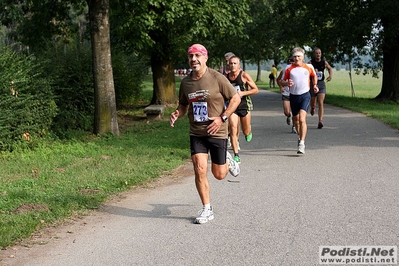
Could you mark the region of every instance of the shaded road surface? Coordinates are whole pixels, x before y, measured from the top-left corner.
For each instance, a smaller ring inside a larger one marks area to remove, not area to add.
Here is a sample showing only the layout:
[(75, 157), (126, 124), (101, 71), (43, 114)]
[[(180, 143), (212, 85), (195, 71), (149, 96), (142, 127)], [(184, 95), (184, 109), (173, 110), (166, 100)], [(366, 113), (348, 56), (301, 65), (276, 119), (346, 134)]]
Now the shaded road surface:
[(353, 112), (327, 105), (325, 109), (324, 129), (317, 129), (317, 116), (308, 116), (308, 132), (305, 156), (296, 156), (297, 138), (285, 121), (280, 95), (262, 90), (253, 98), (255, 109), (253, 113), (252, 126), (254, 138), (249, 144), (240, 135), (241, 153), (241, 174), (237, 179), (229, 176), (223, 181), (211, 180), (211, 197), (216, 219), (206, 224), (196, 226), (192, 222), (201, 206), (195, 187), (192, 174), (172, 180), (171, 184), (163, 184), (125, 194), (125, 198), (111, 201), (93, 215), (56, 229), (47, 244), (28, 247), (17, 247), (2, 252), (2, 265), (33, 265), (37, 266), (76, 265), (297, 265), (318, 265), (319, 246), (334, 245), (372, 246), (377, 245), (391, 246), (399, 244), (399, 133), (382, 123)]

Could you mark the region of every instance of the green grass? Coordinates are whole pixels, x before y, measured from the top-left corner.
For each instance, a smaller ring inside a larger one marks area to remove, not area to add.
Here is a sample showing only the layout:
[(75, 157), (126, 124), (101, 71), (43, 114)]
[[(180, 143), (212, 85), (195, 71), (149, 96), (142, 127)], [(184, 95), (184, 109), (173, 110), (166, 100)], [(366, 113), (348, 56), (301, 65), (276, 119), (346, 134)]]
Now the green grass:
[[(6, 247), (30, 236), (34, 232), (42, 227), (54, 224), (72, 216), (85, 214), (88, 210), (97, 208), (111, 196), (138, 186), (144, 185), (162, 175), (166, 175), (190, 158), (187, 117), (178, 120), (174, 128), (169, 127), (168, 116), (175, 108), (171, 107), (166, 111), (164, 120), (147, 122), (142, 109), (152, 99), (152, 83), (149, 77), (141, 100), (135, 105), (119, 111), (119, 125), (122, 133), (120, 137), (109, 136), (101, 137), (79, 133), (74, 140), (65, 141), (43, 140), (34, 151), (20, 151), (0, 154), (0, 247)], [(326, 102), (364, 113), (399, 128), (399, 108), (397, 104), (389, 103), (381, 103), (371, 100), (380, 92), (381, 80), (373, 79), (369, 76), (354, 76), (356, 98), (351, 97), (351, 93), (348, 73), (344, 71), (335, 71), (333, 80), (328, 85)], [(262, 77), (263, 81), (258, 83), (259, 88), (268, 89), (268, 72), (264, 71)], [(247, 71), (254, 77), (255, 71)]]
[[(325, 103), (341, 107), (361, 113), (379, 120), (399, 130), (399, 104), (391, 102), (382, 102), (374, 99), (379, 93), (381, 89), (382, 77), (378, 79), (370, 77), (372, 75), (357, 75), (352, 71), (352, 82), (354, 91), (354, 95), (353, 97), (349, 72), (344, 70), (336, 71), (334, 69), (332, 81), (327, 83), (327, 95), (326, 93)], [(258, 87), (276, 92), (280, 92), (278, 88), (269, 88), (269, 81), (268, 76), (269, 72), (263, 70), (261, 77), (261, 81), (257, 82)], [(256, 74), (256, 70), (247, 71), (255, 80)]]
[[(34, 231), (43, 226), (48, 225), (77, 214), (82, 215), (88, 210), (97, 208), (110, 196), (146, 183), (162, 175), (166, 175), (190, 158), (187, 118), (178, 119), (174, 128), (170, 128), (168, 120), (147, 122), (141, 117), (125, 109), (120, 120), (120, 125), (124, 133), (119, 137), (110, 136), (102, 137), (87, 135), (85, 139), (66, 141), (43, 141), (39, 147), (33, 151), (28, 151), (9, 153), (3, 153), (0, 157), (0, 161), (2, 168), (0, 174), (0, 247), (6, 247), (22, 239), (28, 238)], [(171, 113), (175, 108), (171, 108), (165, 113)]]

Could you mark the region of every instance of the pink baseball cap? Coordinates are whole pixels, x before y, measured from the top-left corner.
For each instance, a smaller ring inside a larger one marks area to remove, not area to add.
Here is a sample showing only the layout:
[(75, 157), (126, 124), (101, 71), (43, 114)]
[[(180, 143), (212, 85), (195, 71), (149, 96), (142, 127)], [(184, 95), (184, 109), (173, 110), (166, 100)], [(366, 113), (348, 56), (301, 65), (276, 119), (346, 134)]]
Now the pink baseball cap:
[(208, 56), (208, 52), (206, 48), (203, 45), (199, 44), (195, 44), (193, 45), (188, 48), (188, 52), (187, 52), (188, 54), (199, 53), (205, 56)]

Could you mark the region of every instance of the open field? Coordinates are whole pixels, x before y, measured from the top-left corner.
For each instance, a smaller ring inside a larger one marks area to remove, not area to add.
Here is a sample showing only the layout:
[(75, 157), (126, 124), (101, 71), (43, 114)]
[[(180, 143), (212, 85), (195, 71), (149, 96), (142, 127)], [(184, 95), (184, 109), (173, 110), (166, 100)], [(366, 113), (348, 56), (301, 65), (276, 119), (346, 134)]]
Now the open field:
[[(382, 73), (379, 78), (374, 78), (370, 75), (357, 75), (352, 70), (352, 80), (356, 97), (365, 98), (373, 98), (377, 96), (381, 89), (382, 79)], [(333, 73), (333, 78), (331, 82), (327, 83), (327, 94), (329, 95), (352, 96), (351, 87), (349, 71), (342, 70), (338, 71), (334, 70)], [(259, 86), (263, 88), (267, 85), (269, 80), (268, 76), (270, 72), (266, 71), (262, 71), (262, 75), (261, 76), (262, 82), (258, 83)], [(250, 70), (246, 71), (255, 79), (256, 75), (256, 70)], [(328, 72), (326, 70), (325, 74), (328, 76)]]
[[(380, 93), (382, 82), (382, 76), (379, 78), (374, 78), (370, 75), (357, 75), (352, 71), (352, 81), (355, 94), (355, 97), (352, 96), (351, 84), (349, 72), (344, 70), (339, 71), (334, 71), (332, 81), (327, 83), (327, 94), (325, 99), (325, 103), (341, 107), (361, 113), (379, 120), (395, 128), (399, 129), (399, 104), (392, 102), (384, 102), (373, 100)], [(262, 71), (262, 80), (256, 83), (260, 89), (267, 89), (275, 92), (279, 92), (279, 88), (269, 88), (269, 80), (268, 76), (270, 72), (266, 71)], [(249, 70), (248, 72), (255, 80), (256, 70)]]

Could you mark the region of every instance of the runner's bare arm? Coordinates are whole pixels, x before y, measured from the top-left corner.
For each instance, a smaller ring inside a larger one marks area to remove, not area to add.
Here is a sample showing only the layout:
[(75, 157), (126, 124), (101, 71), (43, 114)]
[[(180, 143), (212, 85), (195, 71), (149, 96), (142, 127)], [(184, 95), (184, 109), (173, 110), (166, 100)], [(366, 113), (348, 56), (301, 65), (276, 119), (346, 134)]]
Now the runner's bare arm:
[(175, 111), (171, 113), (170, 118), (170, 126), (173, 127), (175, 122), (179, 117), (184, 116), (184, 115), (187, 111), (188, 106), (184, 106), (182, 105), (180, 103), (178, 107)]

